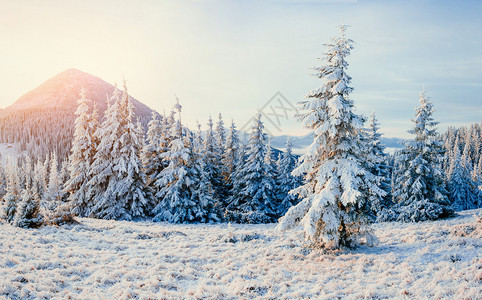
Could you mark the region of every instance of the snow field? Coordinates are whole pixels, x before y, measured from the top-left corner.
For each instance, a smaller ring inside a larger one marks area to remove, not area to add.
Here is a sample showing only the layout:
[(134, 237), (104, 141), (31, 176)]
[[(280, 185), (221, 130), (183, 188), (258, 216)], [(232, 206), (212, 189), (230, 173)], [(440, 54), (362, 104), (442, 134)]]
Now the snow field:
[(373, 229), (380, 242), (374, 247), (363, 246), (356, 249), (325, 254), (320, 251), (305, 248), (299, 230), (278, 235), (274, 233), (274, 224), (264, 225), (176, 225), (164, 223), (112, 221), (79, 218), (80, 224), (36, 229), (21, 229), (0, 222), (0, 299), (51, 299), (96, 299), (103, 298), (126, 299), (170, 299), (175, 298), (198, 299), (236, 299), (240, 298), (281, 299), (315, 298), (320, 299), (400, 298), (425, 299), (481, 299), (482, 261), (480, 256), (482, 243), (482, 223), (473, 215), (482, 210), (461, 212), (459, 217), (447, 220), (414, 224), (386, 223), (373, 224)]

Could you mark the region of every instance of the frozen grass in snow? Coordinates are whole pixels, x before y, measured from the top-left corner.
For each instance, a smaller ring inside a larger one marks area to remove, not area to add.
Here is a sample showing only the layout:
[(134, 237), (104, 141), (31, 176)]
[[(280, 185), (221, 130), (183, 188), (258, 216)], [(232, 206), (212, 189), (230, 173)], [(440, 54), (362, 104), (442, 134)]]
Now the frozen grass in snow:
[(380, 243), (375, 247), (361, 247), (354, 250), (328, 254), (305, 249), (299, 232), (294, 231), (281, 235), (274, 234), (274, 225), (179, 225), (145, 222), (126, 222), (85, 219), (79, 219), (81, 224), (37, 229), (20, 229), (0, 222), (0, 299), (58, 298), (91, 299), (105, 298), (124, 299), (183, 298), (210, 299), (261, 298), (265, 299), (310, 298), (342, 298), (347, 299), (370, 298), (416, 298), (481, 299), (482, 262), (480, 257), (482, 242), (482, 225), (474, 215), (482, 210), (461, 212), (459, 217), (447, 220), (414, 224), (384, 223), (372, 225)]

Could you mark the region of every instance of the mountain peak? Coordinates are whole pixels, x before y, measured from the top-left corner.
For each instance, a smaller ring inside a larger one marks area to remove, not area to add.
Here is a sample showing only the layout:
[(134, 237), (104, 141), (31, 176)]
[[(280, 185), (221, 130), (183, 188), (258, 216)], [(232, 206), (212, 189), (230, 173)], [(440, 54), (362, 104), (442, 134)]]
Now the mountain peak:
[[(96, 103), (101, 114), (106, 107), (106, 99), (111, 96), (114, 91), (115, 87), (111, 84), (98, 77), (74, 68), (70, 68), (56, 75), (22, 96), (10, 106), (5, 109), (6, 112), (10, 112), (22, 110), (52, 108), (66, 109), (75, 111), (80, 92), (82, 88), (86, 88), (86, 97)], [(149, 116), (152, 110), (145, 105), (130, 96), (134, 106), (136, 115)]]

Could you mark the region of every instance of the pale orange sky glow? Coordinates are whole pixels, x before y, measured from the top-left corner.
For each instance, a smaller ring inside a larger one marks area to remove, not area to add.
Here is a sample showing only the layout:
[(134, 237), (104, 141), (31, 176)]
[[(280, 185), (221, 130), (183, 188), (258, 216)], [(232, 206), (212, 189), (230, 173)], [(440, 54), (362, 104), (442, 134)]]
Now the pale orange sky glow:
[[(0, 107), (5, 107), (49, 78), (69, 68), (75, 68), (92, 74), (112, 83), (120, 83), (125, 76), (131, 95), (158, 111), (170, 110), (177, 93), (183, 106), (183, 120), (193, 129), (197, 121), (205, 125), (210, 114), (215, 118), (220, 111), (228, 124), (232, 118), (241, 126), (279, 90), (293, 105), (321, 83), (310, 75), (324, 49), (322, 44), (338, 33), (336, 27), (342, 20), (351, 25), (347, 34), (357, 42), (349, 61), (354, 90), (353, 96), (358, 112), (368, 116), (374, 108), (386, 136), (406, 137), (422, 83), (434, 102), (442, 130), (450, 125), (458, 126), (480, 120), (482, 86), (480, 82), (482, 66), (482, 42), (478, 30), (482, 25), (477, 13), (482, 5), (469, 1), (457, 5), (428, 1), (422, 3), (402, 1), (388, 4), (375, 1), (309, 1), (302, 3), (291, 1), (78, 1), (8, 1), (0, 0), (0, 79), (3, 87), (0, 99)], [(299, 124), (293, 119), (284, 125), (282, 134), (303, 134)]]

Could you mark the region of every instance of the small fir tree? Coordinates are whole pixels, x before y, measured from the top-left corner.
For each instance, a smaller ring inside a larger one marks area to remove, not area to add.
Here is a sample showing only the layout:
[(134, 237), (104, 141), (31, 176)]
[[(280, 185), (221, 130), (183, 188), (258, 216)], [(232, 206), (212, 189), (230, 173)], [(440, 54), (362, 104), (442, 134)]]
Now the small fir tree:
[(405, 147), (400, 152), (398, 157), (400, 169), (395, 184), (393, 194), (395, 203), (394, 210), (397, 216), (397, 220), (407, 222), (415, 222), (429, 220), (434, 220), (445, 217), (450, 216), (452, 212), (445, 187), (443, 175), (440, 166), (444, 152), (442, 148), (442, 143), (436, 139), (437, 133), (434, 127), (439, 123), (434, 121), (432, 116), (434, 109), (432, 104), (425, 95), (425, 91), (422, 91), (419, 98), (420, 106), (416, 109), (415, 120), (413, 118), (414, 128), (408, 132), (413, 134), (416, 138), (405, 143)]

